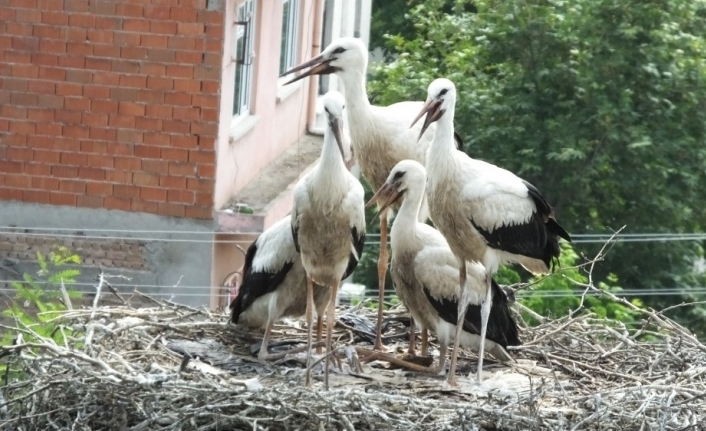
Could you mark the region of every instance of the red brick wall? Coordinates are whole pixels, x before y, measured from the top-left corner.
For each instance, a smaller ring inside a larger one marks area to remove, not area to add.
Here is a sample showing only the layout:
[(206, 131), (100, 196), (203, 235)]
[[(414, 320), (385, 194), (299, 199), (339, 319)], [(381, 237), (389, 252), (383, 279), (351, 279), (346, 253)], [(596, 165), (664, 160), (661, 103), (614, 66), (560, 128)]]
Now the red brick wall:
[(223, 42), (223, 11), (206, 10), (206, 0), (102, 1), (90, 0), (0, 0), (0, 199), (153, 213), (161, 215), (205, 219), (211, 218), (215, 172), (215, 154)]

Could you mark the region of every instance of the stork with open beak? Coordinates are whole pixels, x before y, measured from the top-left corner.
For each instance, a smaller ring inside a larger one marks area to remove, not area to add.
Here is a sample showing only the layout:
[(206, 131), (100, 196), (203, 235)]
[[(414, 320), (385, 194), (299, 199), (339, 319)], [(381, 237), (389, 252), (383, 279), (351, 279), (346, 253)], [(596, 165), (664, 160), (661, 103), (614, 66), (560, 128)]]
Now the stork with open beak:
[[(421, 327), (436, 332), (440, 345), (440, 355), (438, 365), (429, 370), (434, 373), (444, 372), (447, 347), (457, 334), (458, 313), (462, 290), (458, 285), (459, 262), (451, 250), (444, 236), (431, 226), (418, 222), (417, 215), (425, 192), (426, 172), (424, 167), (416, 161), (405, 160), (398, 163), (390, 173), (386, 182), (369, 201), (368, 206), (377, 199), (382, 200), (381, 211), (404, 197), (391, 231), (391, 275), (401, 300)], [(505, 362), (513, 360), (506, 350), (507, 346), (520, 345), (517, 326), (511, 314), (507, 297), (497, 284), (492, 280), (493, 297), (488, 324), (487, 337), (484, 341), (484, 346), (494, 357)], [(469, 299), (470, 305), (460, 320), (460, 345), (480, 349), (481, 305), (485, 296), (486, 270), (479, 262), (472, 262), (466, 265), (466, 279), (470, 295)]]
[(340, 280), (352, 273), (358, 263), (363, 248), (365, 237), (364, 191), (362, 185), (346, 168), (342, 143), (344, 98), (339, 92), (331, 91), (324, 95), (324, 105), (328, 121), (320, 161), (312, 171), (298, 182), (295, 188), (291, 222), (291, 229), (296, 247), (300, 254), (307, 278), (307, 320), (309, 324), (306, 383), (310, 384), (311, 331), (313, 300), (313, 282), (331, 288), (331, 296), (327, 313), (327, 327), (325, 371), (325, 384), (328, 389), (329, 366), (331, 347), (331, 334), (334, 323), (335, 303)]
[[(493, 276), (501, 264), (518, 263), (534, 274), (548, 273), (560, 255), (559, 237), (571, 242), (569, 234), (556, 222), (553, 209), (537, 188), (508, 171), (491, 164), (471, 158), (454, 147), (453, 120), (456, 101), (456, 88), (450, 80), (441, 78), (429, 84), (427, 100), (412, 125), (425, 115), (422, 132), (436, 121), (438, 125), (427, 156), (427, 196), (434, 224), (447, 240), (452, 251), (461, 264), (459, 274), (462, 293), (458, 316), (464, 316), (470, 290), (464, 288), (467, 280), (467, 262), (478, 261), (486, 268), (486, 289), (481, 311), (481, 338), (485, 340), (494, 290), (491, 285)], [(484, 346), (481, 342), (478, 369), (478, 382), (482, 383), (482, 370)], [(455, 383), (456, 356), (452, 355), (449, 383)], [(454, 350), (460, 338), (456, 336)], [(461, 329), (460, 320), (456, 331)]]
[[(274, 322), (284, 317), (300, 317), (306, 313), (306, 274), (299, 254), (296, 250), (292, 234), (290, 216), (286, 216), (266, 230), (247, 248), (242, 281), (230, 306), (231, 312), (231, 322), (250, 328), (266, 328), (258, 356), (261, 361), (271, 358), (267, 349)], [(321, 339), (323, 324), (323, 316), (330, 299), (330, 289), (316, 284), (313, 288), (313, 296), (317, 318), (317, 344)], [(317, 346), (317, 352), (321, 353), (321, 348)]]
[[(368, 59), (368, 52), (363, 42), (355, 38), (341, 38), (334, 41), (319, 55), (285, 72), (284, 76), (304, 69), (301, 74), (291, 79), (288, 84), (309, 76), (335, 73), (342, 83), (347, 104), (347, 116), (351, 138), (352, 148), (364, 177), (375, 191), (383, 185), (390, 170), (401, 160), (412, 159), (424, 164), (427, 150), (434, 133), (434, 126), (430, 127), (416, 143), (422, 127), (410, 130), (408, 125), (420, 110), (422, 102), (403, 102), (384, 107), (374, 106), (369, 103), (365, 85)], [(383, 350), (381, 334), (385, 284), (385, 277), (388, 267), (387, 230), (388, 218), (384, 212), (380, 217), (380, 253), (378, 261), (379, 291), (379, 303), (376, 337), (374, 349)], [(428, 206), (424, 198), (419, 216), (419, 221), (426, 221), (428, 217)]]

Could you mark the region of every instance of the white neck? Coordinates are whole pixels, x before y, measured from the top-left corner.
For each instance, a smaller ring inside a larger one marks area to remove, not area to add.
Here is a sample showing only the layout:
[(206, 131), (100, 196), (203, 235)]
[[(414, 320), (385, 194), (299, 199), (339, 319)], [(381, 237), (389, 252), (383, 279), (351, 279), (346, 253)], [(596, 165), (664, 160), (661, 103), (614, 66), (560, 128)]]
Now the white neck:
[[(347, 106), (347, 113), (350, 126), (363, 124), (370, 119), (372, 115), (371, 110), (371, 106), (368, 99), (366, 88), (366, 84), (365, 69), (358, 71), (350, 71), (337, 75), (342, 83)], [(350, 127), (352, 134), (356, 133), (358, 127)]]
[(424, 192), (424, 183), (421, 184), (414, 185), (406, 190), (404, 197), (403, 202), (392, 226), (391, 233), (392, 236), (397, 236), (394, 232), (416, 230), (416, 226)]
[(453, 125), (454, 111), (453, 103), (437, 122), (435, 134), (427, 154), (427, 170), (431, 169), (435, 171), (444, 171), (449, 159), (453, 157), (453, 155), (456, 150), (454, 138), (454, 127)]
[(330, 127), (326, 127), (324, 134), (324, 141), (321, 156), (318, 165), (313, 173), (312, 182), (316, 185), (317, 191), (313, 194), (312, 198), (327, 206), (332, 205), (339, 201), (345, 192), (345, 188), (348, 184), (345, 177), (348, 172), (339, 148)]

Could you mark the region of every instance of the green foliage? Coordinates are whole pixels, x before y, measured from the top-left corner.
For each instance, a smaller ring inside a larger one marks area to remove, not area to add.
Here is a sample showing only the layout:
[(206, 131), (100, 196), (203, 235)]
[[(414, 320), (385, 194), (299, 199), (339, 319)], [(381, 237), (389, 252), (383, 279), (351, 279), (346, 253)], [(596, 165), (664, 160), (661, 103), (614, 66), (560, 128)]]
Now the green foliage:
[[(538, 186), (554, 205), (560, 221), (571, 233), (601, 233), (627, 225), (626, 232), (697, 232), (706, 229), (706, 91), (706, 0), (582, 0), (562, 1), (514, 0), (475, 0), (476, 13), (463, 10), (468, 1), (457, 1), (451, 14), (444, 0), (423, 0), (410, 9), (407, 18), (414, 27), (413, 35), (388, 35), (388, 48), (397, 54), (395, 61), (378, 69), (368, 87), (374, 103), (383, 105), (402, 100), (424, 100), (429, 82), (438, 77), (449, 77), (457, 86), (456, 128), (465, 137), (467, 153), (509, 169)], [(613, 273), (624, 286), (631, 288), (681, 287), (703, 285), (705, 276), (692, 271), (693, 260), (703, 254), (703, 243), (674, 241), (657, 243), (622, 243), (614, 247), (608, 259), (597, 266), (593, 278), (606, 281)], [(678, 302), (681, 298), (653, 296), (644, 299), (657, 309)], [(577, 250), (592, 257), (600, 245), (578, 245)]]
[[(36, 277), (27, 273), (23, 274), (23, 281), (16, 281), (11, 283), (16, 293), (10, 308), (3, 311), (4, 315), (14, 318), (42, 337), (52, 338), (58, 343), (64, 343), (63, 333), (57, 330), (56, 324), (47, 322), (58, 316), (60, 312), (66, 309), (60, 289), (62, 284), (66, 287), (76, 282), (76, 277), (80, 276), (80, 270), (65, 266), (81, 264), (79, 256), (70, 252), (66, 247), (59, 247), (54, 251), (50, 252), (47, 257), (37, 251), (37, 261), (40, 267)], [(0, 345), (10, 344), (15, 334), (7, 333), (0, 339)], [(70, 299), (81, 298), (81, 293), (74, 290), (66, 289)], [(23, 333), (24, 341), (32, 341), (33, 337)], [(36, 308), (36, 313), (27, 310)]]

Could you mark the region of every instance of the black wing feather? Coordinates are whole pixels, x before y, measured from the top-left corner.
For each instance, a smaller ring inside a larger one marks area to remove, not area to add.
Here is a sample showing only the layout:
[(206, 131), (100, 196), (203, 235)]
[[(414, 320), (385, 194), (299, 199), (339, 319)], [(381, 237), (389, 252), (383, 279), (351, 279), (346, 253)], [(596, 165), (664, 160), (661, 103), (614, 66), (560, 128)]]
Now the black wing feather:
[(462, 138), (461, 135), (454, 130), (454, 140), (456, 145), (456, 149), (459, 150), (463, 151), (463, 149), (464, 143)]
[[(294, 224), (291, 224), (291, 227), (292, 233), (295, 249), (299, 254), (300, 252), (300, 246), (298, 240), (298, 227), (295, 228)], [(290, 217), (293, 217), (292, 220), (296, 220), (296, 214), (294, 214)]]
[(486, 230), (470, 221), (487, 242), (489, 246), (500, 250), (541, 260), (550, 268), (551, 268), (558, 258), (561, 252), (557, 237), (561, 237), (571, 242), (570, 236), (554, 219), (553, 209), (541, 194), (538, 189), (528, 182), (522, 181), (528, 190), (528, 194), (535, 204), (537, 209), (525, 224), (503, 225), (491, 231)]
[(357, 257), (352, 252), (349, 258), (349, 262), (345, 272), (342, 278), (342, 280), (348, 277), (353, 273), (359, 262), (360, 257), (362, 254), (364, 246), (366, 234), (365, 231), (359, 234), (355, 226), (351, 228), (352, 241), (356, 251)]
[(275, 271), (268, 272), (262, 271), (253, 271), (252, 264), (258, 249), (256, 239), (249, 247), (246, 253), (243, 282), (238, 290), (238, 294), (231, 304), (231, 321), (237, 324), (241, 314), (246, 310), (259, 298), (276, 290), (293, 266), (294, 262), (286, 262), (284, 266)]
[[(510, 312), (508, 298), (496, 282), (492, 279), (493, 300), (489, 317), (486, 338), (497, 343), (503, 347), (520, 345), (519, 333), (517, 325)], [(458, 302), (454, 300), (445, 298), (439, 300), (433, 297), (427, 287), (423, 285), (423, 291), (433, 307), (444, 321), (454, 325), (457, 323), (458, 309)], [(473, 334), (480, 335), (481, 325), (481, 304), (469, 304), (466, 313), (463, 325), (463, 330)]]

